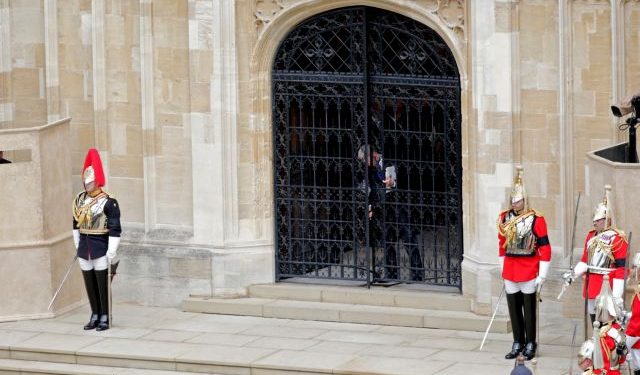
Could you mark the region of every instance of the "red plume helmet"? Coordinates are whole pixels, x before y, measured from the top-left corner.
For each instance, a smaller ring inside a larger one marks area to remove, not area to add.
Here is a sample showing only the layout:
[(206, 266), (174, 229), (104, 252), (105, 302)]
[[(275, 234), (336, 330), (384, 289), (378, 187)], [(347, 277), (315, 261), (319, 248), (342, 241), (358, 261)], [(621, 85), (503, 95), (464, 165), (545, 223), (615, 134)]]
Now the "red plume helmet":
[(87, 153), (84, 164), (82, 176), (83, 181), (85, 185), (95, 181), (95, 186), (100, 187), (104, 186), (106, 182), (103, 170), (101, 159), (97, 149), (93, 148), (90, 148)]

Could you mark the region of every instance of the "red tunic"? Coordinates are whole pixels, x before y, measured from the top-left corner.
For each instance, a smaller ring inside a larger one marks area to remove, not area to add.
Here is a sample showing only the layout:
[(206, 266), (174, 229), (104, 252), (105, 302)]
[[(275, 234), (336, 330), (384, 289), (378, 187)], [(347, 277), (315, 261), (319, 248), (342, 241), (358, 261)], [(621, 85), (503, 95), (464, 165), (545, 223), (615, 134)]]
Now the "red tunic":
[[(634, 337), (640, 337), (640, 300), (638, 292), (636, 292), (631, 305), (631, 310), (632, 314), (629, 322), (625, 332), (627, 336)], [(640, 349), (640, 339), (631, 347), (634, 349)]]
[[(627, 242), (618, 234), (612, 241), (612, 252), (615, 259), (623, 264), (626, 259), (627, 251)], [(588, 299), (595, 299), (600, 292), (604, 274), (588, 273)], [(624, 266), (616, 267), (615, 264), (611, 264), (614, 270), (609, 273), (610, 281), (610, 286), (613, 287), (613, 279), (624, 279), (625, 268)], [(581, 261), (587, 264), (588, 251), (587, 246), (589, 242), (596, 234), (595, 230), (591, 230), (586, 237), (583, 254)], [(585, 297), (585, 291), (583, 287), (583, 297)]]
[(606, 375), (622, 375), (619, 369), (619, 365), (625, 362), (625, 356), (620, 356), (618, 364), (614, 364), (614, 367), (618, 367), (618, 369), (611, 370), (610, 356), (612, 352), (615, 352), (616, 348), (616, 343), (614, 339), (608, 335), (609, 330), (614, 329), (620, 333), (622, 329), (618, 323), (612, 323), (607, 331), (603, 335), (601, 334), (600, 342), (602, 350), (604, 366), (602, 369), (594, 369), (592, 374), (603, 374), (602, 370), (606, 370)]
[[(504, 264), (502, 274), (503, 279), (515, 282), (523, 282), (533, 280), (538, 274), (540, 261), (551, 261), (551, 247), (548, 243), (539, 247), (536, 242), (535, 248), (536, 250), (533, 256), (505, 256), (506, 252), (504, 245), (506, 238), (498, 232), (499, 256), (504, 256)], [(536, 212), (535, 221), (533, 225), (533, 233), (536, 239), (547, 237), (547, 229), (546, 222), (543, 216)], [(507, 210), (500, 213), (499, 219), (499, 223), (504, 223), (505, 215), (510, 212)]]

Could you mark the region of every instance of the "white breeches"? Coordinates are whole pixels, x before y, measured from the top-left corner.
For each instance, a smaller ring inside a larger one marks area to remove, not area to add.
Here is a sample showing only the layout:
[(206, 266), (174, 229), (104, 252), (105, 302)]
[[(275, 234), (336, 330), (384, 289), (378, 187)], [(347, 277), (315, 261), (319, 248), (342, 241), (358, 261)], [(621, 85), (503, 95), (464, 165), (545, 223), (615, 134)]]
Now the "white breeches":
[(640, 338), (638, 337), (626, 336), (626, 343), (629, 350), (627, 358), (632, 364), (633, 370), (640, 370), (640, 349), (633, 349), (632, 347)]
[(82, 271), (86, 271), (93, 270), (99, 271), (104, 270), (108, 268), (107, 258), (108, 257), (104, 256), (96, 259), (86, 260), (82, 258), (78, 257), (79, 265)]
[(506, 294), (513, 294), (519, 292), (526, 294), (531, 294), (536, 292), (535, 283), (535, 278), (528, 281), (522, 282), (515, 282), (507, 280), (504, 280)]
[(589, 314), (595, 314), (595, 299), (588, 299), (587, 309)]

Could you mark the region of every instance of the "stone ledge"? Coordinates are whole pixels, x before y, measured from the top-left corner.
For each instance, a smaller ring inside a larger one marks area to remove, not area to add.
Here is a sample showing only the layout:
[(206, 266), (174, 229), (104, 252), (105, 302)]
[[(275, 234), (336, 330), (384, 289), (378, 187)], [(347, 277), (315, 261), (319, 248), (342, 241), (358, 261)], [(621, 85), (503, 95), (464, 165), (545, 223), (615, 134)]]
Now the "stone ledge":
[[(429, 328), (437, 328), (458, 329), (481, 332), (485, 330), (491, 317), (476, 315), (468, 311), (459, 311), (420, 309), (403, 307), (348, 304), (309, 301), (279, 300), (256, 298), (223, 299), (191, 297), (183, 301), (183, 311), (198, 312), (288, 319), (322, 321), (399, 326)], [(510, 327), (508, 319), (503, 316), (497, 316), (491, 328), (491, 332), (498, 333), (508, 333)]]
[[(137, 369), (121, 367), (111, 367), (77, 364), (72, 364), (49, 362), (44, 362), (29, 360), (0, 359), (0, 373), (31, 374), (29, 373), (45, 374), (82, 375), (110, 375), (115, 373), (126, 375), (176, 375), (175, 371), (151, 370)], [(190, 375), (200, 374), (198, 372), (190, 372), (180, 371), (181, 374)]]
[(470, 299), (458, 294), (431, 291), (402, 289), (395, 287), (380, 289), (374, 286), (370, 289), (360, 287), (319, 285), (284, 283), (277, 283), (273, 284), (261, 284), (249, 286), (249, 296), (259, 298), (337, 303), (361, 305), (393, 306), (425, 309), (440, 310), (470, 311), (471, 305)]

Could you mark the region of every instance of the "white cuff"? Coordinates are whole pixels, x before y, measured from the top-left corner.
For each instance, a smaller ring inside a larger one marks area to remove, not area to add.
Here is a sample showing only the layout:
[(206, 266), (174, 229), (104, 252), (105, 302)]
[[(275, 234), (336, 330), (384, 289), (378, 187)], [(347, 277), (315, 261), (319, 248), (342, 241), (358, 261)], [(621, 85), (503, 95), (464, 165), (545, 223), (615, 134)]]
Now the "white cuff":
[(79, 246), (80, 236), (79, 230), (75, 229), (73, 230), (72, 231), (73, 239), (75, 247), (76, 251), (77, 250)]
[(609, 329), (607, 333), (607, 335), (616, 341), (616, 343), (620, 343), (622, 340), (622, 338), (618, 330), (614, 329)]
[(583, 262), (578, 262), (574, 268), (574, 273), (576, 277), (580, 276), (586, 272), (588, 268), (587, 264)]
[(502, 271), (504, 266), (504, 256), (499, 256), (498, 261), (500, 267), (500, 271)]
[(622, 298), (622, 297), (624, 293), (624, 281), (625, 280), (621, 279), (614, 278), (613, 281), (612, 295), (618, 298)]
[(114, 258), (115, 258), (120, 241), (121, 237), (113, 237), (109, 236), (108, 242), (108, 246), (107, 255), (110, 260)]
[(550, 261), (540, 261), (539, 264), (539, 270), (538, 277), (540, 277), (542, 279), (546, 279), (547, 274), (550, 266)]

